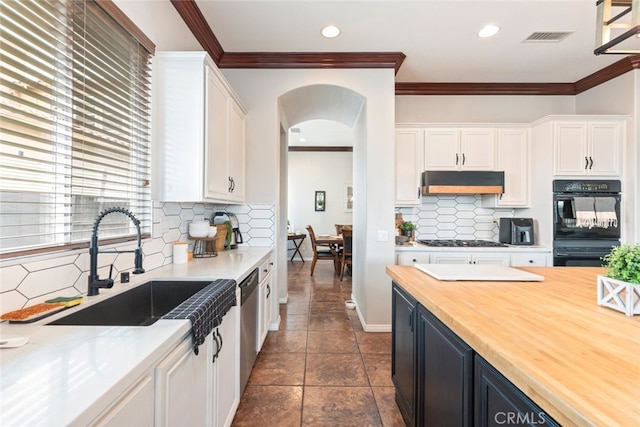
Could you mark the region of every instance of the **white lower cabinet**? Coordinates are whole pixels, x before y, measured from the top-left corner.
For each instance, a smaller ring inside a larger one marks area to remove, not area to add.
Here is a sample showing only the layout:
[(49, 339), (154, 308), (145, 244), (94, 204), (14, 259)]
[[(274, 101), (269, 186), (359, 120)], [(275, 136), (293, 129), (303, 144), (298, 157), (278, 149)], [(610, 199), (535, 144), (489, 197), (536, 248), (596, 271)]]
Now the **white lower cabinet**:
[(417, 263), (420, 264), (430, 263), (430, 253), (422, 251), (418, 251), (408, 252), (402, 251), (404, 252), (398, 252), (396, 256), (396, 265), (412, 265)]
[(211, 381), (211, 421), (210, 426), (225, 427), (231, 425), (240, 400), (240, 307), (240, 292), (238, 289), (237, 294), (238, 305), (231, 308), (225, 316), (221, 325), (214, 331), (218, 336), (221, 346), (217, 358), (211, 366), (213, 373), (210, 377)]
[(156, 368), (156, 415), (155, 426), (199, 426), (204, 425), (216, 427), (230, 426), (238, 406), (240, 397), (239, 386), (239, 375), (240, 354), (239, 350), (240, 324), (240, 295), (238, 289), (237, 294), (238, 305), (231, 308), (223, 318), (221, 323), (206, 339), (205, 343), (199, 347), (199, 355), (194, 354), (191, 335), (184, 340), (162, 360)]
[(510, 258), (508, 253), (463, 253), (441, 252), (431, 253), (431, 263), (438, 264), (488, 264), (509, 266), (510, 262)]
[(172, 351), (156, 368), (156, 426), (197, 425), (205, 425), (207, 421), (209, 396), (207, 392), (209, 385), (206, 373), (211, 360), (211, 353), (212, 337), (208, 337), (204, 344), (199, 347), (199, 354), (195, 356), (191, 335)]
[(154, 379), (152, 373), (149, 372), (144, 375), (129, 389), (104, 413), (91, 425), (105, 427), (133, 427), (154, 426)]
[(258, 334), (257, 350), (260, 351), (268, 332), (272, 317), (273, 285), (272, 274), (271, 270), (273, 265), (271, 258), (269, 258), (261, 264), (259, 271), (259, 301)]
[(523, 252), (525, 253), (511, 254), (511, 266), (515, 267), (538, 266), (551, 266), (551, 252)]
[(520, 249), (516, 250), (496, 252), (486, 251), (439, 251), (435, 250), (405, 251), (396, 251), (396, 265), (409, 265), (430, 263), (437, 264), (488, 264), (509, 266), (513, 267), (540, 266), (552, 266), (552, 255), (551, 250), (533, 250)]

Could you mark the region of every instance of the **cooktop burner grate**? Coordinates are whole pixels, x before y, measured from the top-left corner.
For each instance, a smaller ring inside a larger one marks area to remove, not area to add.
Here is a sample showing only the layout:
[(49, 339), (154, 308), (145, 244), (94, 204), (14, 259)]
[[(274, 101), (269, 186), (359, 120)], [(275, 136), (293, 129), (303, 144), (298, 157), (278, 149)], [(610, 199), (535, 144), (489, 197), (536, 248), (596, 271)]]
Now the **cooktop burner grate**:
[(451, 239), (447, 240), (418, 240), (418, 242), (428, 246), (439, 247), (508, 247), (505, 243), (498, 242), (485, 240), (468, 240)]

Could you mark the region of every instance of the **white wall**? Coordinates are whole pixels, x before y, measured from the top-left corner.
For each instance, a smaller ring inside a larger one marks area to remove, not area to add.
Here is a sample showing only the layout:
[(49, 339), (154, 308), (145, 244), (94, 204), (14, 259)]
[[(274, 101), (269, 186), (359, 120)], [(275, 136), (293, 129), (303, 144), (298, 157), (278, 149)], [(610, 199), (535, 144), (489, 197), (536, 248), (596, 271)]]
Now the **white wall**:
[(546, 115), (559, 114), (575, 114), (575, 97), (569, 96), (396, 96), (396, 123), (530, 123)]
[[(353, 152), (288, 152), (288, 218), (296, 231), (306, 232), (305, 227), (311, 224), (316, 234), (335, 234), (334, 224), (352, 224), (352, 213), (345, 211), (343, 200), (345, 184), (353, 184)], [(317, 212), (314, 208), (315, 191), (326, 191), (326, 204), (324, 212)], [(304, 258), (310, 260), (313, 254), (310, 241), (308, 239), (303, 242), (302, 251)]]
[[(362, 119), (364, 129), (356, 129), (356, 140), (354, 144), (354, 185), (358, 193), (354, 210), (354, 226), (364, 231), (354, 238), (354, 263), (359, 263), (361, 270), (354, 266), (353, 290), (361, 317), (364, 321), (366, 330), (390, 330), (391, 310), (390, 300), (391, 292), (390, 279), (385, 273), (385, 266), (394, 264), (394, 188), (393, 150), (394, 132), (394, 73), (392, 69), (370, 70), (279, 70), (252, 69), (246, 70), (222, 70), (249, 112), (247, 119), (247, 203), (275, 203), (281, 187), (287, 187), (280, 184), (279, 156), (280, 150), (278, 98), (291, 90), (309, 85), (324, 84), (345, 87), (363, 96), (367, 100)], [(277, 280), (278, 286), (286, 286), (286, 256), (278, 259)], [(286, 230), (278, 230), (278, 254), (282, 254), (282, 248), (287, 246)], [(386, 231), (389, 237), (388, 241), (377, 241), (377, 230)], [(359, 180), (366, 181), (366, 185), (358, 185)]]

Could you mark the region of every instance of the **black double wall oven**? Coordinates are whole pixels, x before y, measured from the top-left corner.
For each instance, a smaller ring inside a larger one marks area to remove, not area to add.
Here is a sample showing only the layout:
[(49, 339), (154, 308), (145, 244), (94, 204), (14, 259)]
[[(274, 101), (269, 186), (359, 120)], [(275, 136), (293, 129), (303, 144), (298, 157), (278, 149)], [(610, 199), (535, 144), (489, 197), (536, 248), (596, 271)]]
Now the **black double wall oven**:
[(553, 216), (554, 220), (553, 239), (553, 266), (599, 266), (603, 264), (602, 257), (610, 252), (611, 248), (620, 245), (620, 220), (621, 184), (619, 180), (553, 180)]

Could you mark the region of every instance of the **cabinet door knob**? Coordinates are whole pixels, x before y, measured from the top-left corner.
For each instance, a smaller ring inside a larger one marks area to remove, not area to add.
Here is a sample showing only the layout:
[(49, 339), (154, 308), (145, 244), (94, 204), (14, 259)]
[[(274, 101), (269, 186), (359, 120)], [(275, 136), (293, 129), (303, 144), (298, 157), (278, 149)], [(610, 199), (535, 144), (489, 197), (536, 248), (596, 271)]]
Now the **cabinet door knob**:
[(591, 156), (589, 158), (590, 163), (589, 164), (589, 168), (591, 171), (593, 164), (593, 160)]
[(585, 156), (585, 164), (584, 169), (587, 169), (588, 167), (588, 158), (589, 157)]
[(456, 163), (454, 164), (458, 165), (459, 160), (459, 156), (456, 152)]
[(464, 166), (466, 161), (466, 157), (464, 153), (462, 155), (462, 165)]

